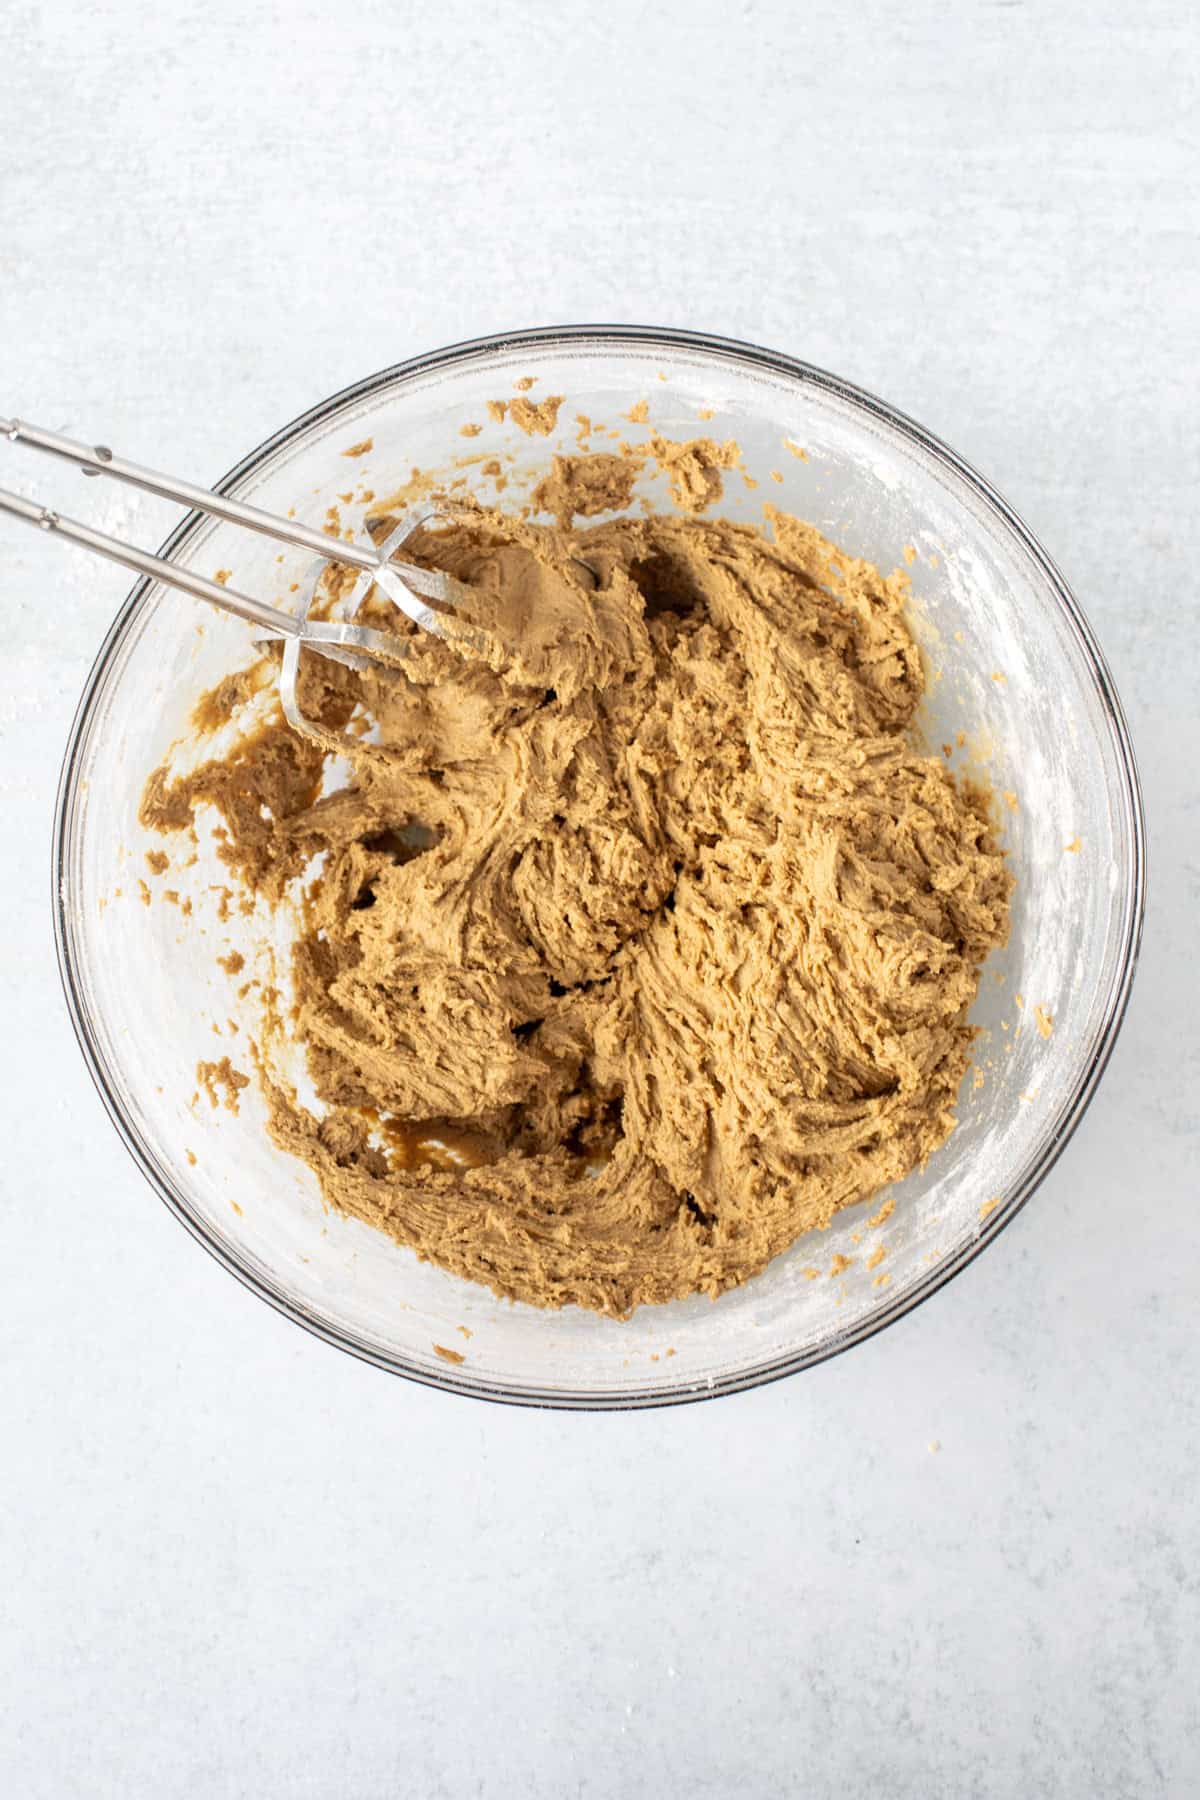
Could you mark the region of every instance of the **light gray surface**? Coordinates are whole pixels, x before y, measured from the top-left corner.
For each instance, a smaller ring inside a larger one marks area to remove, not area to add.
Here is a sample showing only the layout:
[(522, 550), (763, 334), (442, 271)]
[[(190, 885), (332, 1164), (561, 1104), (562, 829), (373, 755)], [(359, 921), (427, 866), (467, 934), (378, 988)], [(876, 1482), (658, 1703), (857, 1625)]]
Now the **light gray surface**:
[[(125, 581), (15, 526), (0, 528), (6, 1153), (3, 1160), (0, 1791), (21, 1797), (659, 1796), (1189, 1796), (1200, 1786), (1195, 1371), (1198, 1280), (1197, 694), (1197, 32), (1187, 5), (714, 4), (258, 4), (6, 7), (2, 26), (0, 406), (208, 480), (297, 410), (359, 375), (438, 343), (509, 326), (585, 318), (665, 322), (745, 336), (838, 370), (915, 414), (991, 477), (1056, 555), (1097, 627), (1132, 719), (1152, 828), (1151, 912), (1126, 1032), (1091, 1114), (1041, 1194), (983, 1259), (916, 1316), (834, 1364), (747, 1397), (651, 1416), (563, 1417), (483, 1407), (410, 1388), (322, 1347), (243, 1292), (175, 1224), (124, 1156), (77, 1057), (53, 968), (46, 873), (53, 788), (75, 698)], [(0, 479), (156, 543), (171, 514), (0, 446)]]

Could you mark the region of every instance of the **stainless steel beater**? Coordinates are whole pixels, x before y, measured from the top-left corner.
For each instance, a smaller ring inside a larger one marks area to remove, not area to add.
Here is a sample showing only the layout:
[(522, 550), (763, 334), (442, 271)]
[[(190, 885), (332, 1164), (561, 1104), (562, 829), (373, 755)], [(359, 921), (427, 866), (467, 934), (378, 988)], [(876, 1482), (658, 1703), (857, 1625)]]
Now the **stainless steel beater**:
[(418, 525), (440, 517), (435, 511), (413, 509), (380, 544), (335, 540), (315, 529), (123, 459), (105, 445), (88, 445), (16, 419), (0, 418), (0, 437), (66, 460), (90, 476), (105, 476), (284, 542), (311, 550), (319, 559), (302, 583), (300, 610), (293, 615), (105, 534), (45, 506), (0, 488), (0, 510), (251, 623), (261, 637), (284, 641), (279, 693), (290, 725), (324, 742), (331, 734), (303, 714), (296, 695), (300, 653), (303, 647), (359, 670), (374, 662), (395, 669), (406, 649), (403, 639), (352, 622), (309, 617), (319, 582), (330, 562), (357, 568), (360, 577), (339, 605), (352, 612), (374, 583), (418, 626), (467, 650), (485, 648), (486, 633), (459, 624), (451, 609), (470, 591), (447, 573), (392, 560), (394, 553)]

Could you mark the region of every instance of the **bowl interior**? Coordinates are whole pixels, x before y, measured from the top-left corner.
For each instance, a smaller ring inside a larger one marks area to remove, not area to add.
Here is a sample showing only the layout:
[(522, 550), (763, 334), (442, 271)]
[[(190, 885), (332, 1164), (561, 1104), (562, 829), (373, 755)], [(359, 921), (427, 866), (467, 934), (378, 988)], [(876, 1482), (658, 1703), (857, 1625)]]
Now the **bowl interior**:
[[(741, 1291), (648, 1309), (622, 1324), (572, 1309), (555, 1315), (501, 1301), (323, 1207), (312, 1172), (269, 1144), (253, 1086), (235, 1114), (197, 1095), (196, 1063), (224, 1058), (247, 1071), (252, 1011), (237, 989), (267, 974), (279, 927), (227, 905), (222, 867), (206, 834), (153, 877), (136, 811), (144, 777), (186, 728), (196, 696), (252, 656), (248, 628), (155, 587), (136, 591), (98, 661), (66, 764), (60, 821), (60, 946), (77, 1025), (106, 1101), (150, 1177), (207, 1245), (263, 1294), (344, 1346), (419, 1378), (495, 1397), (575, 1404), (638, 1404), (725, 1391), (826, 1356), (906, 1309), (970, 1256), (1028, 1196), (1080, 1113), (1119, 1021), (1136, 945), (1141, 851), (1136, 789), (1118, 711), (1101, 664), (1052, 569), (1010, 514), (956, 460), (886, 409), (825, 376), (742, 348), (665, 336), (595, 332), (475, 345), (380, 377), (316, 410), (242, 465), (233, 490), (263, 507), (321, 525), (332, 505), (351, 529), (400, 486), (417, 501), (439, 475), (496, 500), (495, 460), (506, 483), (499, 503), (519, 506), (554, 450), (576, 450), (577, 414), (628, 440), (647, 430), (622, 416), (645, 400), (651, 427), (669, 437), (736, 438), (744, 455), (717, 511), (757, 521), (765, 499), (810, 520), (853, 553), (912, 576), (912, 618), (931, 677), (921, 725), (932, 751), (993, 783), (1016, 878), (1011, 943), (987, 964), (973, 1018), (982, 1030), (952, 1138), (923, 1170), (889, 1191), (890, 1217), (860, 1206), (797, 1245)], [(218, 523), (189, 521), (171, 554), (208, 575), (226, 568), (237, 587), (284, 605), (312, 559)], [(553, 435), (531, 438), (486, 410), (523, 376), (537, 377), (532, 396), (565, 395)], [(664, 508), (671, 504), (657, 477), (638, 486)], [(233, 977), (216, 960), (237, 951), (247, 965)]]

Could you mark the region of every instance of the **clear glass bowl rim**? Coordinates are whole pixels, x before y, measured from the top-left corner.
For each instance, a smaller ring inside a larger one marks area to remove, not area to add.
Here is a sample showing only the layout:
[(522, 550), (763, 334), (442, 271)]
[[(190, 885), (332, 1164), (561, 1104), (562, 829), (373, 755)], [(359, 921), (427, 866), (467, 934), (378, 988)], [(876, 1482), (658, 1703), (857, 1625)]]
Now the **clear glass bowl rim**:
[[(599, 351), (631, 344), (649, 350), (709, 352), (824, 389), (878, 419), (948, 468), (996, 513), (1037, 566), (1079, 644), (1097, 686), (1119, 767), (1130, 858), (1118, 904), (1120, 944), (1107, 1003), (1061, 1125), (1032, 1171), (970, 1243), (940, 1263), (924, 1282), (831, 1343), (732, 1373), (707, 1387), (604, 1394), (507, 1388), (500, 1382), (465, 1378), (460, 1370), (428, 1371), (327, 1324), (242, 1263), (231, 1246), (216, 1239), (179, 1189), (165, 1179), (125, 1109), (85, 1003), (71, 921), (69, 854), (82, 753), (92, 713), (112, 658), (153, 582), (143, 577), (133, 587), (100, 646), (75, 712), (60, 773), (53, 826), (52, 903), (56, 953), (69, 1016), (92, 1080), (126, 1148), (159, 1196), (196, 1240), (243, 1285), (317, 1337), (375, 1366), (434, 1388), (492, 1401), (572, 1410), (628, 1410), (708, 1399), (764, 1385), (838, 1355), (914, 1310), (976, 1258), (1019, 1212), (1049, 1173), (1084, 1115), (1106, 1068), (1127, 1009), (1141, 941), (1146, 893), (1146, 839), (1143, 800), (1131, 738), (1114, 682), (1090, 625), (1060, 572), (1037, 538), (987, 480), (932, 433), (872, 394), (816, 365), (741, 341), (669, 327), (604, 324), (578, 324), (520, 329), (456, 343), (392, 365), (320, 401), (251, 451), (214, 486), (227, 493), (267, 458), (345, 405), (365, 398), (396, 381), (498, 354), (585, 343)], [(170, 533), (157, 554), (170, 559), (205, 521), (193, 510)]]

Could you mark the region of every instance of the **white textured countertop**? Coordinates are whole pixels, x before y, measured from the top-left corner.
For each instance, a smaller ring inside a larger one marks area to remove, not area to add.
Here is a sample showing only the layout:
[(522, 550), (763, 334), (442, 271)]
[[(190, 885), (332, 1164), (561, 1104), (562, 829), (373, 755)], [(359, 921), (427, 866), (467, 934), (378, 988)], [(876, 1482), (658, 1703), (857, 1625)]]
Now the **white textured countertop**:
[[(83, 677), (127, 579), (0, 523), (4, 1098), (0, 1539), (0, 1790), (14, 1800), (578, 1796), (1185, 1797), (1200, 1791), (1197, 1325), (1200, 1272), (1196, 504), (1200, 286), (1195, 230), (1198, 28), (1184, 4), (836, 4), (470, 0), (33, 6), (7, 8), (0, 59), (0, 413), (13, 411), (210, 481), (281, 422), (357, 376), (437, 344), (510, 326), (587, 319), (663, 322), (753, 339), (839, 371), (922, 420), (991, 478), (1056, 556), (1096, 626), (1131, 719), (1151, 826), (1151, 901), (1140, 978), (1112, 1066), (1077, 1137), (1032, 1204), (974, 1266), (911, 1318), (832, 1364), (739, 1399), (636, 1416), (561, 1416), (482, 1406), (410, 1387), (325, 1348), (242, 1290), (172, 1220), (127, 1158), (90, 1087), (61, 1002), (50, 937), (48, 842), (58, 763)], [(0, 480), (157, 543), (172, 514), (0, 445)]]

